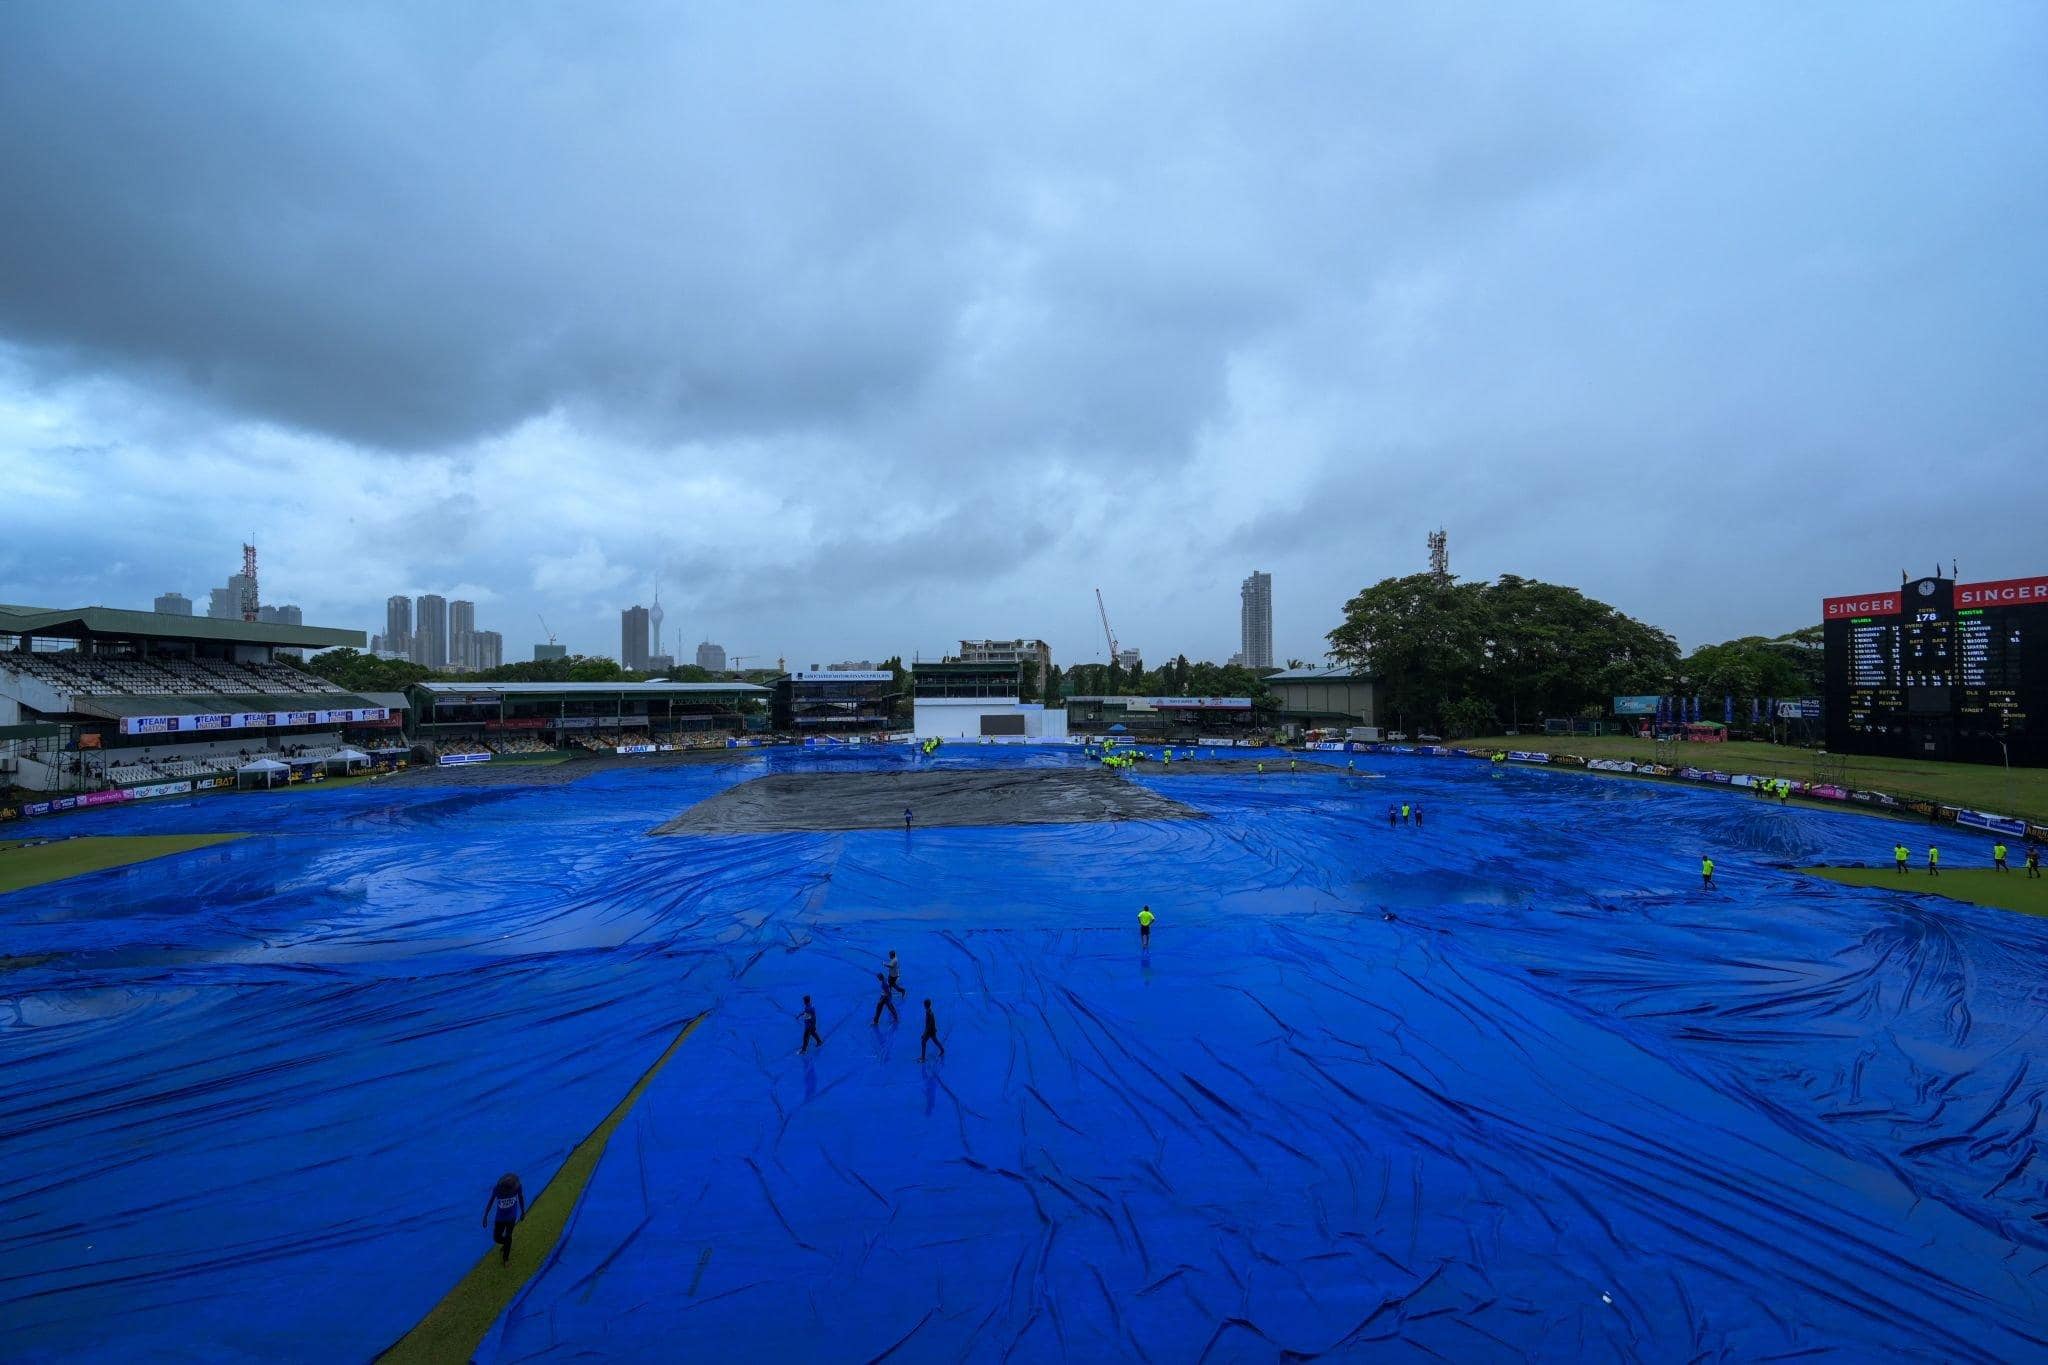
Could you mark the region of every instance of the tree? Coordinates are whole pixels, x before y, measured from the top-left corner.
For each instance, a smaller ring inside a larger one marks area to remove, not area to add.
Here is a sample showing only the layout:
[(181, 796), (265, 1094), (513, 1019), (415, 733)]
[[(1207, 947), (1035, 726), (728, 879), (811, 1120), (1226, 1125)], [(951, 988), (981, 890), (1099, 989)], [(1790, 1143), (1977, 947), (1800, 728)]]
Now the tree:
[(1797, 655), (1776, 647), (1780, 643), (1761, 637), (1748, 637), (1698, 648), (1683, 661), (1682, 672), (1684, 690), (1706, 697), (1733, 696), (1739, 699), (1804, 696), (1818, 690), (1817, 684), (1812, 687)]
[(1448, 735), (1453, 738), (1465, 738), (1492, 733), (1497, 724), (1496, 711), (1493, 703), (1477, 697), (1467, 696), (1445, 706), (1442, 713), (1443, 724)]
[(608, 657), (575, 655), (568, 660), (567, 680), (574, 682), (612, 682), (626, 680), (626, 674), (618, 662)]
[(1066, 693), (1065, 679), (1059, 666), (1055, 664), (1049, 669), (1044, 688), (1044, 701), (1050, 705), (1057, 705)]
[(1486, 665), (1483, 587), (1425, 573), (1384, 580), (1360, 592), (1346, 604), (1344, 622), (1328, 634), (1332, 652), (1347, 665), (1375, 674), (1382, 703), (1404, 730), (1435, 717), (1446, 697), (1465, 694), (1482, 683)]
[(1039, 700), (1039, 665), (1035, 659), (1020, 660), (1019, 702), (1034, 702)]
[(1505, 575), (1493, 583), (1462, 583), (1447, 575), (1419, 574), (1377, 583), (1347, 602), (1344, 623), (1329, 634), (1333, 652), (1344, 662), (1376, 676), (1385, 708), (1404, 729), (1440, 718), (1448, 726), (1447, 704), (1467, 698), (1489, 702), (1519, 727), (1525, 707), (1533, 716), (1575, 715), (1618, 694), (1660, 690), (1672, 677), (1679, 655), (1672, 637), (1570, 587)]
[(353, 692), (374, 691), (400, 691), (433, 675), (427, 667), (404, 660), (387, 660), (346, 647), (317, 653), (301, 665), (305, 670)]

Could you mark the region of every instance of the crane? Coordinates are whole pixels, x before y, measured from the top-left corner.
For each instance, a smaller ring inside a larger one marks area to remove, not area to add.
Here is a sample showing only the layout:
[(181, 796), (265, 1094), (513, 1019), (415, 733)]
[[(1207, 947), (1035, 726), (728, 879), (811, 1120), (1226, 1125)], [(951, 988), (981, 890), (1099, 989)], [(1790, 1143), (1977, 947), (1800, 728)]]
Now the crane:
[(543, 616), (537, 613), (537, 617), (547, 638), (547, 642), (550, 646), (557, 644), (557, 637), (548, 627)]
[(1114, 662), (1119, 652), (1119, 647), (1108, 617), (1100, 588), (1096, 587), (1095, 593), (1111, 661)]

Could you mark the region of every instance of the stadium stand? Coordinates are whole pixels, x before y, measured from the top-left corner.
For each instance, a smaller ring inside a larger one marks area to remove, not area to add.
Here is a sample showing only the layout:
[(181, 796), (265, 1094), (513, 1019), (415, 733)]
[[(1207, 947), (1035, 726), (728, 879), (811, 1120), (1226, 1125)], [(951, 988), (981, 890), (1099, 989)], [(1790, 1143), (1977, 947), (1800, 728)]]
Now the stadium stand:
[(31, 791), (81, 791), (110, 786), (140, 786), (226, 775), (256, 755), (291, 748), (327, 754), (342, 746), (344, 727), (393, 727), (393, 707), (354, 695), (275, 656), (278, 650), (316, 650), (365, 642), (360, 632), (281, 624), (184, 617), (97, 607), (52, 609), (0, 605), (0, 726), (43, 726), (54, 732), (10, 759), (13, 783)]

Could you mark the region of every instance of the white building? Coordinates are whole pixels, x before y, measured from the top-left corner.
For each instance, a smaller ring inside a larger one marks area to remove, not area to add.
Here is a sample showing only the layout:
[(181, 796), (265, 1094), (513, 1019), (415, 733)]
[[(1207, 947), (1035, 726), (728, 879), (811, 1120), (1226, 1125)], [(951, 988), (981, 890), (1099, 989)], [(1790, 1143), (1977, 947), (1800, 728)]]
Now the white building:
[(918, 739), (998, 743), (1059, 742), (1066, 738), (1066, 711), (1021, 701), (1021, 664), (951, 662), (913, 665), (913, 728)]
[(727, 671), (727, 661), (726, 652), (723, 646), (709, 642), (702, 642), (696, 648), (696, 666), (711, 672), (720, 673)]

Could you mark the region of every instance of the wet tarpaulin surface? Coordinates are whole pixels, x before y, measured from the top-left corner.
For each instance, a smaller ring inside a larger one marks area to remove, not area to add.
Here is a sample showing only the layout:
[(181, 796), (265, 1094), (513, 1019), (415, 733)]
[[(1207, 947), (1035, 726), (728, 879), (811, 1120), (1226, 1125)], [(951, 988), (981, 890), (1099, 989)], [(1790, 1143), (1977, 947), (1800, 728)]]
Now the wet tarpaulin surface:
[(806, 773), (765, 776), (726, 789), (715, 797), (699, 802), (658, 828), (656, 834), (727, 834), (1091, 822), (1097, 820), (1200, 818), (1198, 812), (1101, 767), (939, 767), (909, 772)]
[[(1376, 780), (1268, 774), (1139, 776), (1210, 819), (646, 839), (690, 801), (765, 773), (930, 769), (905, 756), (776, 754), (745, 765), (609, 774), (546, 789), (301, 793), (88, 816), (73, 829), (258, 828), (258, 839), (0, 899), (12, 952), (58, 956), (7, 978), (0, 1027), (0, 1319), (30, 1352), (367, 1355), (407, 1327), (479, 1253), (481, 1197), (503, 1168), (537, 1186), (691, 1014), (713, 1010), (616, 1135), (555, 1259), (492, 1331), (484, 1359), (701, 1354), (719, 1358), (1271, 1358), (1394, 1349), (1459, 1358), (1746, 1358), (1815, 1350), (1851, 1358), (2039, 1359), (2048, 1297), (2038, 1051), (2048, 1013), (2048, 924), (2000, 912), (1815, 882), (1783, 864), (1884, 855), (1896, 826), (1838, 813), (1768, 807), (1745, 796), (1422, 759), (1372, 759)], [(902, 952), (908, 996), (873, 1030), (874, 972), (890, 947)], [(945, 769), (1080, 761), (1060, 752), (943, 751)], [(800, 1061), (795, 1010), (806, 991), (819, 1003), (825, 1048)], [(933, 999), (947, 1053), (916, 1061), (924, 997)], [(1388, 829), (1388, 800), (1418, 801), (1426, 827)], [(1137, 950), (1135, 906), (1159, 912), (1151, 954)], [(1699, 891), (1699, 854), (1718, 860), (1717, 890)]]

